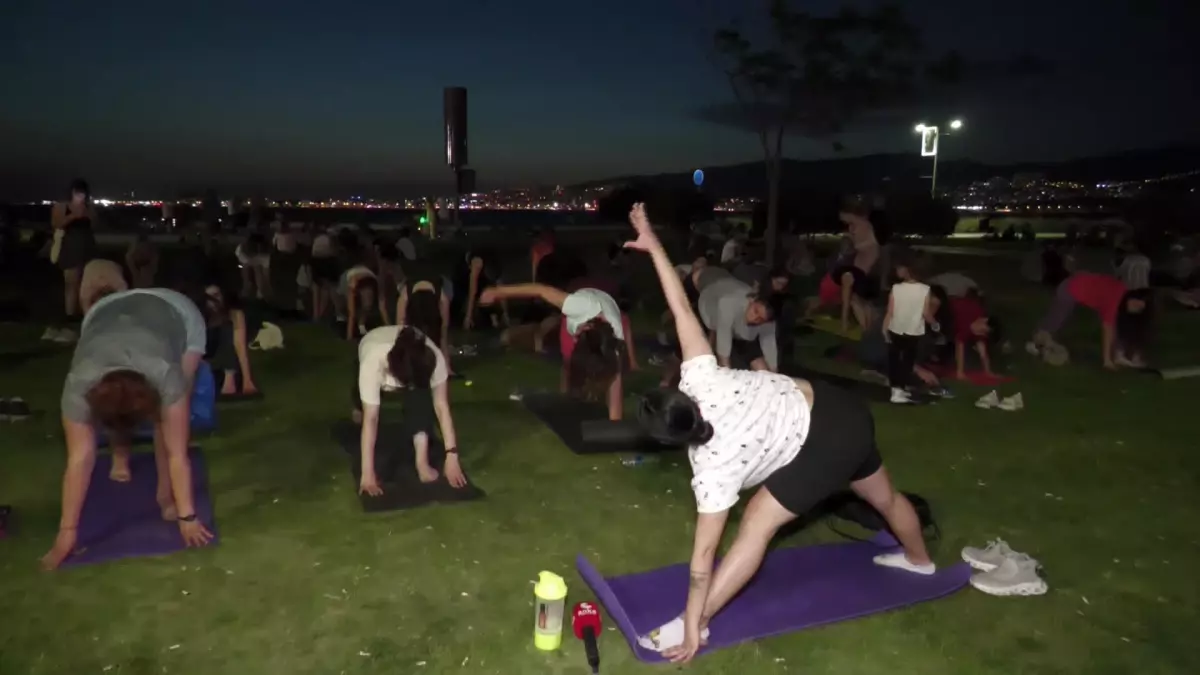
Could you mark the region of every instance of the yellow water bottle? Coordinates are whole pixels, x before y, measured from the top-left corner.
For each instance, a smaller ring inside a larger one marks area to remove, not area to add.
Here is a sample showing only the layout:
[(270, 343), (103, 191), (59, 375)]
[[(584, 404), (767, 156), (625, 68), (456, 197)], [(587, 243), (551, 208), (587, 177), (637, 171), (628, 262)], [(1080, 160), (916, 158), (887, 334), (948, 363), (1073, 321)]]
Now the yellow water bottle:
[(551, 572), (544, 571), (539, 574), (539, 580), (534, 589), (535, 595), (535, 619), (534, 642), (536, 648), (545, 651), (557, 650), (561, 645), (567, 587), (563, 578)]

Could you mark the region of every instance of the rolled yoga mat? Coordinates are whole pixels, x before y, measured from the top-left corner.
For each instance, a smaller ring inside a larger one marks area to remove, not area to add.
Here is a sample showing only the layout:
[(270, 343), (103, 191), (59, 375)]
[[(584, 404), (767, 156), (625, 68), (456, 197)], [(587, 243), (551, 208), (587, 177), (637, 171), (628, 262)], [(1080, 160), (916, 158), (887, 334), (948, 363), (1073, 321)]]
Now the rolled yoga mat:
[[(163, 520), (156, 500), (157, 474), (154, 455), (150, 453), (135, 453), (130, 458), (131, 480), (125, 484), (110, 480), (111, 455), (101, 455), (96, 459), (79, 524), (76, 552), (64, 562), (65, 566), (87, 565), (128, 558), (167, 555), (186, 548), (177, 523)], [(218, 534), (214, 519), (204, 458), (198, 449), (192, 448), (189, 452), (192, 474), (193, 497), (197, 517), (215, 536), (209, 546), (218, 545)]]
[[(711, 621), (709, 644), (700, 650), (700, 654), (745, 642), (887, 611), (951, 595), (969, 584), (970, 566), (961, 562), (938, 570), (934, 575), (926, 576), (873, 564), (873, 556), (898, 548), (894, 539), (886, 533), (878, 533), (871, 541), (808, 546), (775, 550), (767, 555), (759, 572), (739, 595)], [(577, 569), (617, 625), (639, 660), (646, 662), (663, 662), (659, 653), (639, 647), (636, 639), (680, 615), (686, 604), (689, 581), (689, 565), (681, 564), (641, 573), (606, 578), (581, 555), (577, 558)]]

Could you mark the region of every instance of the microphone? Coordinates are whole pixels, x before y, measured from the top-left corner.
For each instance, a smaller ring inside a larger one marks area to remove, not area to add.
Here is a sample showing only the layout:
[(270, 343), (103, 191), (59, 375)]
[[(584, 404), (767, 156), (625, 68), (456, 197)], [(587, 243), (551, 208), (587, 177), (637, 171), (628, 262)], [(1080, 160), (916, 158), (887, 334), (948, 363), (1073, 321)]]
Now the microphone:
[(572, 628), (576, 637), (584, 642), (587, 661), (594, 674), (599, 673), (600, 656), (598, 651), (597, 640), (601, 630), (602, 623), (598, 608), (593, 603), (582, 602), (575, 605), (572, 615)]

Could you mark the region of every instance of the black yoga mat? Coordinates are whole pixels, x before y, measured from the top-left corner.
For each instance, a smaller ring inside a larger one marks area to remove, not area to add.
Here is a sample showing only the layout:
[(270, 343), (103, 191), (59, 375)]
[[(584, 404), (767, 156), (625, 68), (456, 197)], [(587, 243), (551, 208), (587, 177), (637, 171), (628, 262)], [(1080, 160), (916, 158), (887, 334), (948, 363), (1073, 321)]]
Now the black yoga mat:
[[(528, 393), (522, 397), (524, 407), (556, 434), (571, 451), (577, 454), (594, 454), (618, 452), (652, 453), (678, 449), (664, 445), (643, 435), (632, 438), (626, 443), (613, 442), (613, 437), (625, 434), (619, 433), (631, 427), (629, 422), (609, 423), (618, 426), (609, 433), (588, 433), (592, 438), (585, 440), (584, 427), (585, 422), (591, 425), (603, 425), (607, 420), (607, 409), (601, 405), (582, 401), (558, 393)], [(601, 436), (609, 436), (601, 441)]]
[[(420, 481), (414, 466), (414, 451), (411, 439), (399, 423), (380, 423), (376, 445), (376, 471), (383, 493), (376, 498), (362, 493), (359, 497), (364, 512), (381, 512), (408, 509), (436, 503), (455, 503), (483, 499), (487, 494), (468, 479), (468, 485), (462, 488), (452, 488), (445, 478), (443, 468), (445, 457), (444, 447), (440, 439), (430, 436), (429, 463), (443, 474), (436, 482), (427, 484)], [(332, 436), (347, 455), (353, 480), (353, 487), (357, 492), (361, 476), (360, 427), (349, 421), (336, 423), (332, 430)]]

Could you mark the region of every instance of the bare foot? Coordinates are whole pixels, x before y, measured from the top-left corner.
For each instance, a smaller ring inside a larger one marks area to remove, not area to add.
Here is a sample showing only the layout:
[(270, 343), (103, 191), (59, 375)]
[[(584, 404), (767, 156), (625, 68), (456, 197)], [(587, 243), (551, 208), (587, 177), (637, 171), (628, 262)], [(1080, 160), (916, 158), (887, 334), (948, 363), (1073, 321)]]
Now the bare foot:
[(128, 483), (131, 479), (131, 475), (128, 458), (119, 459), (114, 455), (109, 476), (110, 480), (120, 483)]
[(418, 465), (417, 470), (422, 483), (431, 483), (435, 482), (439, 479), (440, 475), (438, 471), (431, 467)]
[(164, 521), (173, 522), (178, 520), (178, 512), (173, 502), (166, 504), (159, 500), (160, 512), (161, 516)]
[(219, 395), (226, 396), (232, 395), (236, 395), (237, 391), (235, 387), (231, 386), (221, 388)]

